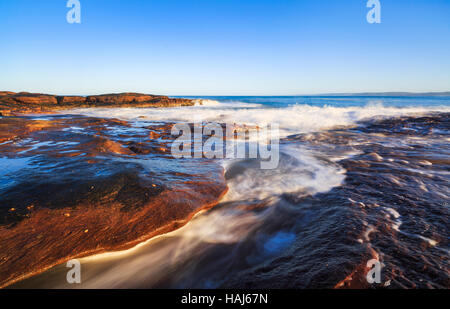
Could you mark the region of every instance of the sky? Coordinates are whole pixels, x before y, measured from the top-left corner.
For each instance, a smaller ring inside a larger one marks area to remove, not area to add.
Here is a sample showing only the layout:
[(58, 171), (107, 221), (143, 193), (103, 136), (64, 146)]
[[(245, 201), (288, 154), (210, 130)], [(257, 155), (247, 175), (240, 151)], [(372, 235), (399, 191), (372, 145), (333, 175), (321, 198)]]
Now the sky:
[(367, 0), (191, 0), (81, 0), (81, 24), (67, 23), (67, 0), (0, 0), (0, 90), (24, 91), (70, 95), (80, 95), (122, 92), (138, 92), (171, 95), (293, 95), (346, 92), (425, 91), (450, 91), (450, 0), (381, 0), (381, 24), (369, 24), (365, 18), (370, 9), (366, 7)]

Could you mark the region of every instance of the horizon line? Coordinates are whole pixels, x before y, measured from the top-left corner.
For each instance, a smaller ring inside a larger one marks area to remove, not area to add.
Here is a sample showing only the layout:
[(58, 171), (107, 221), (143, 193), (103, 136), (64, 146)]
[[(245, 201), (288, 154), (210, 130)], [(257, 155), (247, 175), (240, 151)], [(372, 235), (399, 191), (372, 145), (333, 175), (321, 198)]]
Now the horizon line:
[(450, 90), (446, 91), (423, 91), (419, 92), (403, 91), (374, 91), (352, 92), (334, 92), (295, 94), (219, 94), (172, 94), (152, 92), (123, 91), (88, 94), (55, 94), (48, 92), (35, 92), (23, 90), (22, 91), (0, 90), (0, 92), (25, 93), (36, 94), (43, 94), (57, 96), (90, 96), (112, 94), (131, 93), (142, 94), (157, 95), (173, 97), (249, 97), (297, 97), (308, 96), (422, 96), (450, 96)]

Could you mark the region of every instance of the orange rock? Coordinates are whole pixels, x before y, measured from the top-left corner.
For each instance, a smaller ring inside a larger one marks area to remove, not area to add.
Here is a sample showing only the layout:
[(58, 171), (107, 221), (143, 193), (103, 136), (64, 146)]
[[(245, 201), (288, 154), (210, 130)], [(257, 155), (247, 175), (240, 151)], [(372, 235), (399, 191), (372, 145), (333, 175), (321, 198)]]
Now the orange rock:
[(164, 96), (135, 93), (126, 93), (97, 95), (85, 97), (81, 96), (57, 96), (45, 94), (40, 94), (24, 92), (17, 93), (4, 91), (0, 92), (0, 111), (1, 115), (36, 113), (41, 113), (50, 112), (56, 110), (80, 107), (92, 106), (113, 107), (158, 107), (181, 106), (191, 106), (195, 105), (194, 101), (189, 99), (175, 98), (171, 98)]
[[(0, 193), (0, 204), (9, 205), (2, 214), (8, 221), (0, 225), (0, 253), (8, 259), (0, 263), (0, 288), (68, 260), (98, 253), (126, 249), (155, 236), (172, 231), (185, 224), (198, 212), (215, 206), (227, 190), (222, 167), (211, 161), (204, 170), (204, 164), (199, 164), (198, 169), (193, 169), (191, 176), (182, 170), (168, 170), (166, 176), (162, 174), (160, 179), (155, 179), (153, 174), (144, 174), (139, 167), (129, 169), (130, 165), (113, 159), (134, 152), (123, 146), (134, 147), (146, 156), (154, 152), (159, 157), (157, 150), (162, 145), (146, 139), (146, 134), (142, 136), (141, 143), (128, 144), (114, 136), (107, 136), (104, 127), (130, 125), (116, 120), (79, 117), (46, 121), (17, 117), (0, 119), (0, 138), (26, 140), (31, 137), (42, 142), (50, 140), (53, 146), (29, 150), (28, 156), (39, 155), (43, 158), (65, 162), (64, 167), (46, 177), (34, 179), (29, 185), (30, 178), (25, 173), (21, 179), (24, 185), (18, 184), (7, 199)], [(73, 145), (55, 145), (56, 141), (67, 140), (69, 133), (63, 129), (72, 126), (83, 127), (88, 134), (79, 137), (74, 133), (74, 140), (81, 143)], [(10, 143), (0, 146), (2, 152), (12, 156), (19, 151), (23, 151), (23, 146)], [(65, 158), (72, 153), (58, 153), (57, 149), (67, 151), (82, 150), (86, 155), (72, 161)], [(170, 136), (171, 124), (161, 126), (154, 126), (149, 129), (160, 132), (162, 136)], [(186, 178), (184, 182), (172, 181), (172, 172)], [(107, 167), (109, 172), (104, 174), (93, 172)], [(88, 159), (95, 163), (91, 166), (83, 164)], [(8, 211), (13, 207), (18, 210), (13, 213)], [(27, 207), (34, 206), (32, 214)], [(91, 167), (93, 173), (87, 173)]]
[(86, 97), (78, 96), (58, 96), (57, 98), (58, 104), (62, 105), (67, 104), (81, 103), (85, 103), (86, 101)]
[(168, 97), (162, 96), (150, 95), (134, 93), (122, 93), (118, 94), (109, 94), (93, 96), (88, 96), (86, 100), (90, 103), (104, 103), (115, 104), (134, 103), (151, 102), (155, 100), (168, 99)]
[(13, 100), (14, 100), (19, 103), (24, 104), (57, 104), (57, 102), (56, 97), (50, 95), (32, 94), (26, 94), (20, 95), (22, 94), (17, 94), (12, 96)]
[(151, 140), (152, 139), (155, 139), (159, 137), (161, 135), (155, 132), (151, 131), (149, 136)]

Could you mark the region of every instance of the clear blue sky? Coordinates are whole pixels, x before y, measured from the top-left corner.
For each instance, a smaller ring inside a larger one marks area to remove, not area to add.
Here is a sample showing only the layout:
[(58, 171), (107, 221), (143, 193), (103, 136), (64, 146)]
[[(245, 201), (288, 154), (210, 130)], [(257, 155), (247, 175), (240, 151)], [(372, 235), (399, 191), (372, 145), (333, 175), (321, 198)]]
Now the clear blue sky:
[(119, 1), (115, 0), (80, 0), (82, 7), (82, 24), (70, 24), (66, 23), (66, 0), (0, 0), (0, 90), (25, 91), (65, 94), (90, 94), (129, 91), (175, 95), (284, 95), (335, 92), (384, 91), (439, 91), (450, 90), (450, 0), (380, 0), (382, 7), (382, 24), (368, 24), (366, 20), (366, 0), (256, 0), (210, 0), (206, 1), (176, 0)]

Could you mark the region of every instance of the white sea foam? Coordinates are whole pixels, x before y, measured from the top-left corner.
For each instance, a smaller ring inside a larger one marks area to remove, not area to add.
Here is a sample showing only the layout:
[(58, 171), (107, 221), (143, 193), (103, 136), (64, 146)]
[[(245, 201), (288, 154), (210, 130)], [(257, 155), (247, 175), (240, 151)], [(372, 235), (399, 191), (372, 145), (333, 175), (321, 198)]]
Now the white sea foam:
[(194, 99), (195, 105), (196, 106), (219, 106), (220, 104), (221, 103), (215, 100), (203, 99), (196, 99), (195, 101)]
[(385, 207), (385, 209), (389, 214), (389, 216), (393, 222), (392, 224), (392, 228), (398, 232), (400, 232), (400, 228), (403, 223), (401, 219), (401, 215), (394, 209), (389, 207)]
[[(280, 138), (293, 134), (315, 132), (339, 126), (351, 126), (362, 120), (378, 116), (388, 117), (421, 114), (440, 111), (450, 112), (450, 107), (384, 107), (377, 101), (362, 107), (343, 107), (298, 105), (281, 108), (265, 108), (260, 105), (250, 104), (239, 102), (224, 103), (210, 100), (202, 100), (203, 104), (191, 107), (163, 108), (95, 108), (71, 110), (66, 113), (100, 117), (109, 117), (146, 123), (167, 121), (176, 122), (211, 122), (245, 124), (263, 126), (274, 123), (278, 123), (280, 128)], [(258, 168), (241, 168), (240, 173), (228, 181), (230, 189), (225, 199), (232, 200), (255, 198), (261, 199), (287, 192), (292, 193), (301, 191), (311, 194), (328, 191), (332, 188), (341, 184), (345, 177), (345, 172), (333, 163), (320, 161), (310, 152), (304, 148), (284, 145), (281, 150), (280, 166), (274, 170), (262, 171)], [(227, 171), (234, 161), (227, 161), (224, 164)]]
[(234, 101), (220, 102), (216, 100), (208, 99), (194, 99), (195, 106), (200, 107), (198, 106), (205, 107), (210, 107), (231, 108), (250, 108), (261, 107), (261, 104), (249, 103), (247, 103), (239, 101)]
[[(151, 286), (167, 274), (161, 269), (169, 269), (175, 265), (189, 260), (195, 264), (196, 256), (201, 256), (203, 252), (207, 251), (208, 247), (215, 244), (233, 244), (244, 238), (254, 229), (258, 227), (264, 214), (257, 215), (253, 213), (230, 209), (220, 209), (215, 211), (197, 215), (186, 225), (179, 229), (164, 235), (158, 236), (139, 244), (131, 249), (117, 252), (109, 252), (83, 258), (80, 261), (84, 268), (83, 275), (83, 288), (119, 288), (128, 287), (132, 284), (145, 285)], [(59, 280), (54, 283), (54, 288), (67, 287)], [(209, 266), (220, 263), (219, 259), (211, 262)]]
[(429, 245), (433, 247), (437, 245), (438, 243), (438, 241), (432, 239), (419, 235), (418, 237), (423, 240), (427, 242)]
[[(341, 185), (345, 177), (345, 170), (336, 164), (329, 162), (323, 162), (316, 159), (313, 153), (299, 145), (284, 145), (280, 150), (280, 163), (277, 169), (269, 170), (262, 170), (258, 168), (246, 168), (241, 162), (240, 169), (240, 173), (228, 181), (229, 191), (224, 198), (225, 201), (231, 201), (255, 199), (263, 199), (279, 195), (285, 193), (314, 194), (328, 191), (334, 187)], [(229, 170), (234, 163), (226, 162), (225, 169)]]
[(264, 108), (259, 105), (235, 102), (236, 103), (220, 103), (213, 101), (208, 101), (207, 105), (188, 107), (164, 108), (95, 108), (70, 110), (62, 113), (71, 114), (80, 114), (89, 116), (117, 118), (124, 120), (146, 121), (204, 122), (233, 123), (264, 126), (273, 123), (278, 123), (280, 127), (280, 136), (284, 137), (291, 134), (315, 132), (340, 126), (351, 126), (362, 120), (377, 117), (390, 117), (405, 116), (435, 112), (450, 112), (450, 107), (446, 106), (438, 107), (384, 107), (379, 104), (372, 104), (362, 107), (335, 107), (329, 106), (321, 107), (306, 105), (298, 105), (281, 108)]

